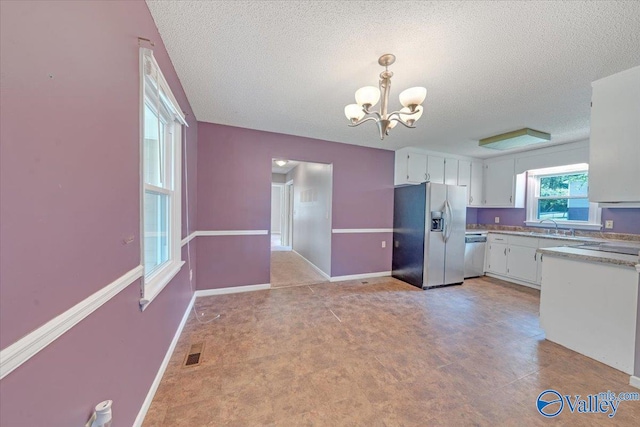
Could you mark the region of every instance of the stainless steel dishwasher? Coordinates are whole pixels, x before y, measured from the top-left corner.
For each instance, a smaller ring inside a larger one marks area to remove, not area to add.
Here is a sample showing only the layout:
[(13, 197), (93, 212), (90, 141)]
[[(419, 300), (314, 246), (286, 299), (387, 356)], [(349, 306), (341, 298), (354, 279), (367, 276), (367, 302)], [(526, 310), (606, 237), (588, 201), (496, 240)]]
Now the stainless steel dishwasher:
[(486, 233), (467, 233), (465, 237), (464, 275), (464, 279), (469, 278), (482, 276), (484, 273), (484, 264), (486, 240), (487, 240)]

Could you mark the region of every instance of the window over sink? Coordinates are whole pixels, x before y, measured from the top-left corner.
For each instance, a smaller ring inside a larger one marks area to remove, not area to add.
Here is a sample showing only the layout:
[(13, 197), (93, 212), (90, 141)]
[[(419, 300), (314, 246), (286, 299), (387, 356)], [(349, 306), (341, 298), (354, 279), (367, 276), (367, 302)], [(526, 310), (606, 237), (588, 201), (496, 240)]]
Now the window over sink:
[(558, 167), (530, 170), (528, 172), (527, 197), (527, 226), (536, 226), (553, 227), (555, 222), (558, 228), (601, 229), (600, 216), (601, 211), (596, 203), (590, 203), (588, 197), (588, 164), (577, 164)]

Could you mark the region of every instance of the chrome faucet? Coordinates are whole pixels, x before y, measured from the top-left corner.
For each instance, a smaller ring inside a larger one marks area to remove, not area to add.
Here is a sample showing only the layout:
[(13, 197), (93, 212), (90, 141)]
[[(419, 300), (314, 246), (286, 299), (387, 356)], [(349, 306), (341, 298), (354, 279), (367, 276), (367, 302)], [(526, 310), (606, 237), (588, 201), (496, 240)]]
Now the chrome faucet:
[(556, 221), (552, 219), (546, 218), (548, 219), (543, 219), (539, 221), (539, 224), (541, 224), (545, 221), (550, 221), (554, 223), (555, 227), (555, 233), (557, 236), (558, 232), (558, 225)]

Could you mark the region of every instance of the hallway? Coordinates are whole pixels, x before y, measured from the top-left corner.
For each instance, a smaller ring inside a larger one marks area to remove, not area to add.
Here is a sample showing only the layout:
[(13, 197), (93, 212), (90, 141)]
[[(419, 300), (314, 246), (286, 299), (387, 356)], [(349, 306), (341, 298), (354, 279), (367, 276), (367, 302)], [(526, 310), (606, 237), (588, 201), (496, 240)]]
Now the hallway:
[(271, 271), (270, 282), (272, 288), (278, 288), (296, 286), (302, 286), (327, 282), (327, 279), (323, 276), (313, 267), (303, 257), (292, 251), (272, 250), (271, 255)]

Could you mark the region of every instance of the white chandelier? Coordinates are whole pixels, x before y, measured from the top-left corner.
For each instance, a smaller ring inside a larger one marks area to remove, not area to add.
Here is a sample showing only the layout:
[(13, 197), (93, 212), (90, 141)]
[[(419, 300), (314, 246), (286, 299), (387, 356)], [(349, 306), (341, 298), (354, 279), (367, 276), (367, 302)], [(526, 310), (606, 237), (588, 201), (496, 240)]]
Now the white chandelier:
[[(378, 127), (381, 141), (399, 122), (409, 128), (415, 128), (414, 124), (421, 117), (423, 110), (422, 104), (426, 97), (427, 91), (425, 87), (413, 87), (400, 92), (399, 99), (403, 107), (400, 111), (387, 112), (389, 93), (393, 74), (387, 67), (395, 62), (395, 54), (385, 54), (379, 58), (378, 63), (386, 68), (380, 75), (379, 88), (372, 86), (366, 86), (357, 90), (355, 94), (356, 104), (350, 104), (345, 107), (345, 115), (350, 121), (349, 126), (354, 127), (368, 121), (374, 121)], [(381, 96), (382, 91), (382, 100), (380, 111), (370, 111), (370, 109), (377, 104)]]

